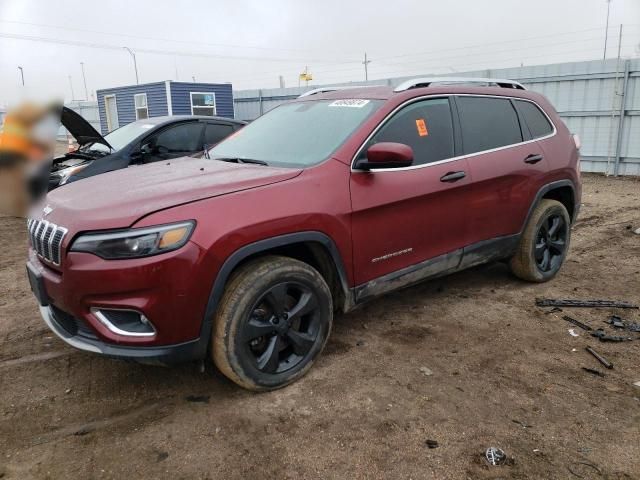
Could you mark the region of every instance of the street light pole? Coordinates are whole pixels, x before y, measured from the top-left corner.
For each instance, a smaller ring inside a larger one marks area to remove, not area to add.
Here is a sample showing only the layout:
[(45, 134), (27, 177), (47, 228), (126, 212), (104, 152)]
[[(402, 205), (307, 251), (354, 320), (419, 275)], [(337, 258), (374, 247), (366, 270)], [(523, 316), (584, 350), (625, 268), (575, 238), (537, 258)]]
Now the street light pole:
[(84, 67), (84, 62), (80, 62), (82, 73), (84, 86), (85, 92), (85, 101), (88, 101), (88, 93), (86, 79)]
[(609, 20), (610, 8), (611, 0), (606, 0), (607, 2), (607, 12), (606, 23), (605, 36), (604, 47), (603, 60), (606, 60), (607, 44), (608, 36)]
[(24, 78), (23, 67), (20, 66), (16, 67), (20, 70), (22, 82), (22, 86), (24, 87), (25, 83)]
[(69, 75), (68, 76), (71, 92), (71, 101), (73, 101), (75, 100), (75, 96), (73, 88), (72, 77), (73, 76)]
[(132, 57), (134, 65), (136, 80), (136, 84), (139, 84), (139, 79), (138, 74), (137, 63), (135, 54), (130, 48), (125, 46), (124, 49), (127, 50)]

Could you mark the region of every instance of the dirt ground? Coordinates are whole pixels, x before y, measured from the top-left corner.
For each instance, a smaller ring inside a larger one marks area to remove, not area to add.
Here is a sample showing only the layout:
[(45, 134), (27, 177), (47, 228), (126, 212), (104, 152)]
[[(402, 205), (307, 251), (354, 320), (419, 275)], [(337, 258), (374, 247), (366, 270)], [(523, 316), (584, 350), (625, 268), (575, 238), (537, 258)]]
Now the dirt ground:
[[(212, 368), (201, 374), (192, 364), (170, 369), (109, 360), (73, 350), (52, 334), (40, 318), (25, 275), (24, 264), (27, 240), (24, 221), (0, 217), (0, 464), (0, 478), (164, 478), (187, 479), (267, 478), (538, 479), (640, 479), (640, 387), (640, 340), (622, 343), (601, 343), (576, 327), (579, 337), (572, 337), (562, 316), (567, 313), (594, 326), (609, 328), (603, 321), (614, 312), (631, 321), (640, 322), (640, 310), (574, 309), (551, 313), (533, 304), (536, 297), (617, 299), (640, 303), (640, 237), (626, 227), (640, 228), (640, 181), (585, 175), (582, 213), (574, 229), (570, 255), (560, 274), (548, 284), (527, 284), (513, 278), (503, 264), (485, 266), (388, 295), (337, 319), (326, 350), (309, 374), (297, 383), (279, 391), (256, 395), (239, 389)], [(488, 446), (500, 447), (510, 456), (507, 466), (489, 467), (482, 456)], [(605, 370), (583, 349), (590, 344), (614, 363), (614, 370)], [(607, 375), (601, 378), (581, 369), (594, 367)], [(438, 448), (427, 448), (426, 440), (438, 441)]]

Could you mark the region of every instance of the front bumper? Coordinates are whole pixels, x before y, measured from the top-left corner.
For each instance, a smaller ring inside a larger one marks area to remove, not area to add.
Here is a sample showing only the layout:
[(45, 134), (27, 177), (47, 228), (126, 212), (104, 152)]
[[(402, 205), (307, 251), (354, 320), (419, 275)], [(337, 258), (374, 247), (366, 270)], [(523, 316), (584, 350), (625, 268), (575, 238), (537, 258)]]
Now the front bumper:
[(200, 340), (190, 341), (182, 344), (152, 347), (131, 347), (108, 344), (96, 338), (89, 338), (85, 335), (72, 332), (56, 315), (52, 306), (40, 306), (40, 313), (45, 323), (57, 336), (72, 347), (88, 352), (100, 354), (108, 357), (136, 361), (140, 363), (159, 365), (171, 365), (201, 358), (203, 349)]

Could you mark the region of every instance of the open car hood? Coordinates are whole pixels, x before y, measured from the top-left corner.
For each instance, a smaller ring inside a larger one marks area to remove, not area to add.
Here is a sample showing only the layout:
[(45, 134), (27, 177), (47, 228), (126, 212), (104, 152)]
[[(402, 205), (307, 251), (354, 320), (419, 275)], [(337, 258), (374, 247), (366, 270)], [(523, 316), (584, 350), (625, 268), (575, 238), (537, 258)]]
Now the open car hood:
[(92, 143), (100, 143), (112, 149), (111, 145), (107, 142), (101, 134), (97, 132), (93, 126), (79, 114), (72, 110), (63, 106), (61, 114), (61, 123), (77, 141), (80, 146)]

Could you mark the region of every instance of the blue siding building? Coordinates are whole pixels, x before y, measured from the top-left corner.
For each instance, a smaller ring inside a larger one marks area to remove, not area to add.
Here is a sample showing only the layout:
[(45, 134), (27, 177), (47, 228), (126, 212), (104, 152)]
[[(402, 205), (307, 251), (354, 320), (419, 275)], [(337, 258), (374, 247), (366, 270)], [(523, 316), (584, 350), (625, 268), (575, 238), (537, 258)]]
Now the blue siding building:
[(227, 83), (221, 84), (166, 81), (104, 89), (96, 91), (102, 135), (119, 127), (140, 119), (166, 115), (208, 115), (234, 118), (234, 107), (232, 85)]

